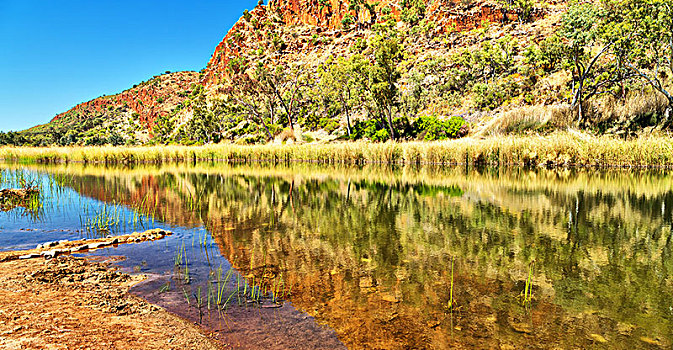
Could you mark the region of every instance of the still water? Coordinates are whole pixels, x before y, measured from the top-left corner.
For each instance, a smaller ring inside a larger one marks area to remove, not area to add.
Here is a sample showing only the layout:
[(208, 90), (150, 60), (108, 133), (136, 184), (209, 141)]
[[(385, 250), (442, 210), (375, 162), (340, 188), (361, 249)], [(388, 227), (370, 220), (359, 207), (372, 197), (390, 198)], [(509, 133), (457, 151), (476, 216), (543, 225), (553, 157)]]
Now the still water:
[[(670, 239), (673, 216), (673, 176), (665, 172), (437, 168), (335, 167), (301, 164), (287, 166), (204, 164), (193, 166), (142, 166), (126, 168), (76, 165), (23, 167), (2, 165), (4, 188), (19, 174), (41, 184), (43, 190), (39, 209), (18, 208), (0, 213), (0, 249), (21, 249), (49, 240), (68, 239), (160, 227), (176, 232), (168, 239), (98, 251), (94, 254), (126, 256), (121, 264), (127, 271), (148, 274), (148, 281), (134, 288), (132, 292), (213, 330), (221, 339), (240, 348), (465, 349), (570, 349), (574, 348), (639, 349), (670, 349), (673, 339), (673, 244)], [(103, 231), (97, 224), (103, 216), (113, 220)]]

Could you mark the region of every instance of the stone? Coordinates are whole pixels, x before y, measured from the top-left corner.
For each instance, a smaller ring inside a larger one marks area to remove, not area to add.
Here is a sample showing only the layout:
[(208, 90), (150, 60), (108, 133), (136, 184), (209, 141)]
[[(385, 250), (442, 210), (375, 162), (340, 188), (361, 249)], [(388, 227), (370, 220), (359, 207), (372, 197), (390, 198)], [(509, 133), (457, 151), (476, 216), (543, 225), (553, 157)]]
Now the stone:
[(97, 242), (99, 243), (94, 243), (88, 244), (88, 248), (94, 250), (92, 249), (96, 249), (104, 247), (108, 245), (110, 245), (106, 242)]
[(398, 303), (399, 301), (396, 297), (390, 294), (386, 293), (385, 293), (381, 295), (382, 300), (387, 302), (394, 303)]
[(626, 336), (631, 335), (632, 331), (636, 328), (633, 325), (620, 322), (618, 322), (616, 328), (617, 332), (621, 335), (625, 335)]
[(89, 249), (89, 246), (86, 244), (82, 245), (79, 246), (75, 247), (74, 247), (70, 249), (70, 252), (76, 252), (85, 250)]
[(651, 345), (660, 346), (663, 344), (658, 340), (643, 336), (639, 338), (641, 341)]
[(510, 326), (511, 326), (513, 330), (519, 333), (523, 333), (528, 334), (532, 333), (532, 331), (531, 326), (525, 323), (514, 322), (510, 322)]
[(19, 256), (19, 259), (25, 260), (26, 259), (31, 259), (40, 257), (41, 255), (37, 253), (34, 253), (30, 254)]
[(41, 257), (42, 256), (46, 259), (56, 258), (55, 257), (61, 252), (57, 250), (49, 250), (51, 251), (46, 251), (41, 253)]

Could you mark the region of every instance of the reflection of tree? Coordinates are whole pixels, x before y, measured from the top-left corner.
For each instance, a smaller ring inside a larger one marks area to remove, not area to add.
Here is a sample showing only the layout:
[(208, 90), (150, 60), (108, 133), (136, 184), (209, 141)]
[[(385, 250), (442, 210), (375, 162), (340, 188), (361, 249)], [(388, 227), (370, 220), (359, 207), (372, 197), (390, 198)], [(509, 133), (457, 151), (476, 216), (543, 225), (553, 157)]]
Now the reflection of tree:
[[(441, 309), (447, 298), (446, 274), (451, 257), (457, 257), (457, 293), (464, 303), (483, 294), (498, 300), (497, 307), (515, 308), (514, 296), (520, 291), (514, 282), (523, 280), (530, 262), (535, 260), (536, 295), (560, 305), (574, 314), (593, 309), (614, 320), (638, 325), (651, 333), (671, 337), (672, 276), (671, 227), (673, 196), (668, 177), (600, 174), (586, 182), (583, 174), (550, 175), (530, 173), (450, 173), (430, 178), (433, 184), (402, 180), (393, 176), (383, 180), (353, 172), (313, 175), (309, 170), (300, 176), (281, 170), (260, 175), (260, 168), (224, 168), (199, 172), (180, 168), (173, 171), (152, 171), (150, 175), (105, 175), (80, 177), (79, 190), (110, 200), (128, 202), (157, 197), (165, 220), (180, 225), (205, 224), (220, 243), (223, 254), (241, 268), (251, 270), (266, 264), (282, 271), (295, 286), (296, 304), (319, 313), (318, 317), (342, 332), (351, 332), (343, 310), (362, 312), (363, 320), (372, 316), (372, 295), (389, 295), (402, 302), (395, 307), (407, 324), (382, 324), (369, 320), (367, 324), (395, 339), (395, 335), (385, 333), (391, 325), (423, 328)], [(414, 172), (404, 168), (404, 176), (415, 178)], [(196, 195), (199, 204), (190, 208), (188, 204)]]

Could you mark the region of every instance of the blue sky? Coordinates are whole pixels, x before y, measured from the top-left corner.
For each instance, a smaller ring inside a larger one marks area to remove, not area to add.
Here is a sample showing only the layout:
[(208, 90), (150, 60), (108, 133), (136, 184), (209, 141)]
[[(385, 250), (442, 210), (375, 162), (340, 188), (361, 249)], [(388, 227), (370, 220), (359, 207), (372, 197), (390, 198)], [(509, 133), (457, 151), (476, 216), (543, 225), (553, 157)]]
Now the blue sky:
[(0, 131), (19, 130), (47, 122), (56, 115), (79, 103), (104, 95), (115, 94), (164, 71), (199, 70), (205, 67), (214, 49), (245, 9), (253, 9), (258, 0), (231, 1), (227, 0), (207, 1), (87, 0), (75, 1), (0, 0)]

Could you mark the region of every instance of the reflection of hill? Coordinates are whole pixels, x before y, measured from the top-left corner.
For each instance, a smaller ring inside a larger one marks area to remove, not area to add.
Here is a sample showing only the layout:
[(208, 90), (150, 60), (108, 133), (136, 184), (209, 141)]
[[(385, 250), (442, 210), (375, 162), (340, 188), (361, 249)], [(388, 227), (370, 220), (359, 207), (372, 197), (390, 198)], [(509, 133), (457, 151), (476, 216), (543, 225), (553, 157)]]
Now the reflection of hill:
[[(220, 165), (191, 168), (138, 168), (130, 170), (75, 167), (48, 168), (72, 176), (72, 187), (89, 196), (130, 204), (147, 199), (148, 207), (156, 202), (158, 216), (175, 225), (206, 225), (220, 245), (222, 253), (247, 273), (262, 274), (261, 266), (271, 267), (293, 286), (293, 302), (337, 330), (347, 344), (378, 348), (398, 347), (406, 343), (413, 347), (477, 346), (493, 347), (530, 341), (533, 347), (578, 346), (588, 341), (587, 333), (605, 334), (626, 344), (639, 341), (636, 336), (623, 340), (614, 330), (618, 321), (639, 326), (634, 335), (671, 337), (672, 273), (671, 217), (673, 210), (672, 179), (659, 173), (583, 172), (475, 171), (402, 168), (396, 171), (373, 167), (361, 169), (312, 167), (308, 165), (274, 168)], [(530, 315), (534, 337), (521, 336), (522, 311), (516, 300), (531, 261), (535, 261), (535, 294), (537, 298)], [(453, 326), (443, 307), (448, 299), (450, 260), (456, 258), (454, 294), (460, 308), (454, 313)]]

